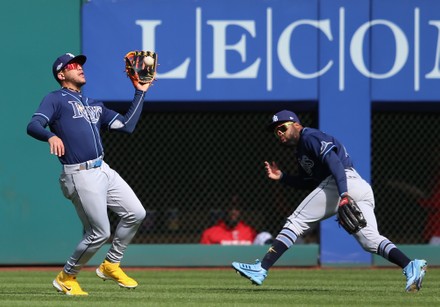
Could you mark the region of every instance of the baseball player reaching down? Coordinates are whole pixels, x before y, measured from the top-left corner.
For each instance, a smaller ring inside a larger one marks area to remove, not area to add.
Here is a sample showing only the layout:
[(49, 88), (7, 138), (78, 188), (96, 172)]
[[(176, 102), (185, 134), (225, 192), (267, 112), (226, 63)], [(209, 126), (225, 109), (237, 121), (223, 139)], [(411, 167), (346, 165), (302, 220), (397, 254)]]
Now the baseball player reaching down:
[(59, 292), (69, 295), (88, 295), (81, 287), (76, 278), (81, 269), (110, 237), (110, 224), (107, 212), (107, 207), (120, 217), (111, 246), (103, 262), (96, 270), (96, 274), (103, 280), (113, 280), (123, 288), (135, 288), (138, 284), (135, 280), (126, 275), (120, 267), (120, 262), (128, 245), (134, 236), (146, 213), (141, 203), (129, 185), (103, 160), (104, 152), (100, 131), (101, 128), (128, 133), (132, 133), (141, 115), (145, 95), (152, 82), (143, 84), (132, 79), (135, 91), (133, 100), (126, 114), (122, 115), (105, 107), (103, 103), (89, 98), (82, 94), (81, 89), (86, 82), (83, 67), (86, 61), (86, 56), (67, 53), (57, 58), (53, 64), (53, 75), (61, 87), (45, 96), (26, 128), (29, 135), (41, 141), (48, 142), (51, 154), (57, 155), (62, 165), (62, 172), (59, 179), (62, 191), (65, 197), (71, 200), (84, 228), (83, 237), (61, 271), (53, 281), (53, 285)]
[(275, 114), (268, 128), (277, 138), (281, 144), (288, 146), (296, 146), (296, 159), (299, 164), (299, 173), (295, 176), (286, 174), (280, 170), (275, 162), (265, 162), (265, 167), (268, 177), (289, 186), (300, 188), (310, 187), (314, 190), (304, 199), (289, 217), (261, 262), (258, 260), (253, 264), (233, 262), (232, 266), (239, 274), (248, 279), (254, 284), (261, 285), (267, 276), (269, 270), (282, 255), (294, 244), (296, 240), (319, 222), (337, 214), (339, 223), (353, 236), (366, 251), (377, 254), (402, 268), (406, 279), (406, 292), (415, 292), (420, 290), (427, 267), (427, 262), (423, 260), (411, 260), (388, 239), (379, 233), (374, 212), (375, 203), (372, 188), (354, 169), (352, 161), (345, 148), (337, 139), (316, 129), (302, 126), (296, 114), (286, 109)]

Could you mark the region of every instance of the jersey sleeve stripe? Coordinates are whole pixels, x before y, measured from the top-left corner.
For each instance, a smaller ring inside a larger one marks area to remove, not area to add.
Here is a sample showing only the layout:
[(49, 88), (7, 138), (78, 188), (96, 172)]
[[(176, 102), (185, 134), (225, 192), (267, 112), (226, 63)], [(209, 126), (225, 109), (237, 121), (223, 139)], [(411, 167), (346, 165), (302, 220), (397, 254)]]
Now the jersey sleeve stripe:
[(323, 153), (321, 161), (324, 161), (326, 155), (334, 148), (335, 148), (335, 145), (334, 145), (329, 148)]
[(110, 127), (115, 120), (116, 120), (119, 115), (120, 114), (116, 114), (113, 119), (109, 122), (108, 126)]
[(34, 113), (33, 116), (40, 116), (44, 118), (49, 122), (49, 119), (45, 114), (41, 113)]

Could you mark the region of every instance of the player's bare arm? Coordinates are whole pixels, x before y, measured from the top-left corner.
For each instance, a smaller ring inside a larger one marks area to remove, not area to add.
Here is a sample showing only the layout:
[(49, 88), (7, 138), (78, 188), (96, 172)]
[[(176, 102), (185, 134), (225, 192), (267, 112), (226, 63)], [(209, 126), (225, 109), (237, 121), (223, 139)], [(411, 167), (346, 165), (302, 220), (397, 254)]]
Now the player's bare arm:
[(58, 156), (59, 157), (63, 156), (65, 152), (64, 144), (62, 140), (57, 136), (53, 136), (49, 138), (48, 141), (50, 148), (50, 153)]
[(280, 180), (282, 176), (282, 172), (274, 161), (272, 161), (272, 164), (266, 161), (264, 162), (267, 175), (270, 179), (275, 180)]

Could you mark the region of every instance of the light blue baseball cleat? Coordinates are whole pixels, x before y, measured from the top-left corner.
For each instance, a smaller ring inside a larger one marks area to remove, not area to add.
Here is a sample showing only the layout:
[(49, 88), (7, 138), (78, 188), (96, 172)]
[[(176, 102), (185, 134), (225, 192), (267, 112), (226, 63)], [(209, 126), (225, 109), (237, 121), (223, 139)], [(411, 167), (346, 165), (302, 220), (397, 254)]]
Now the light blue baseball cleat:
[(422, 282), (426, 272), (427, 268), (427, 264), (426, 260), (420, 260), (416, 259), (412, 261), (403, 269), (403, 274), (405, 275), (407, 279), (406, 290), (408, 292), (416, 292), (420, 290), (422, 286)]
[(237, 262), (232, 262), (232, 266), (236, 271), (237, 273), (246, 278), (251, 280), (252, 283), (256, 285), (261, 285), (267, 276), (267, 270), (266, 270), (261, 267), (261, 262), (257, 259), (255, 263), (256, 264), (249, 264)]

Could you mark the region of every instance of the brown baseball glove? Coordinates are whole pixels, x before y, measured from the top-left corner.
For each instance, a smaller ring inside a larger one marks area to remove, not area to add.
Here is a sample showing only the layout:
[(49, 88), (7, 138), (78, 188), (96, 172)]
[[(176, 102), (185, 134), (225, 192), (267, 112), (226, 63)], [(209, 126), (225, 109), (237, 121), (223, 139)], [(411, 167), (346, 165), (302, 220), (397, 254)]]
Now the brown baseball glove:
[(127, 75), (132, 81), (134, 83), (146, 84), (147, 83), (152, 83), (155, 79), (157, 67), (157, 63), (158, 57), (157, 53), (150, 51), (131, 51), (126, 54), (124, 58), (125, 62), (125, 71)]

